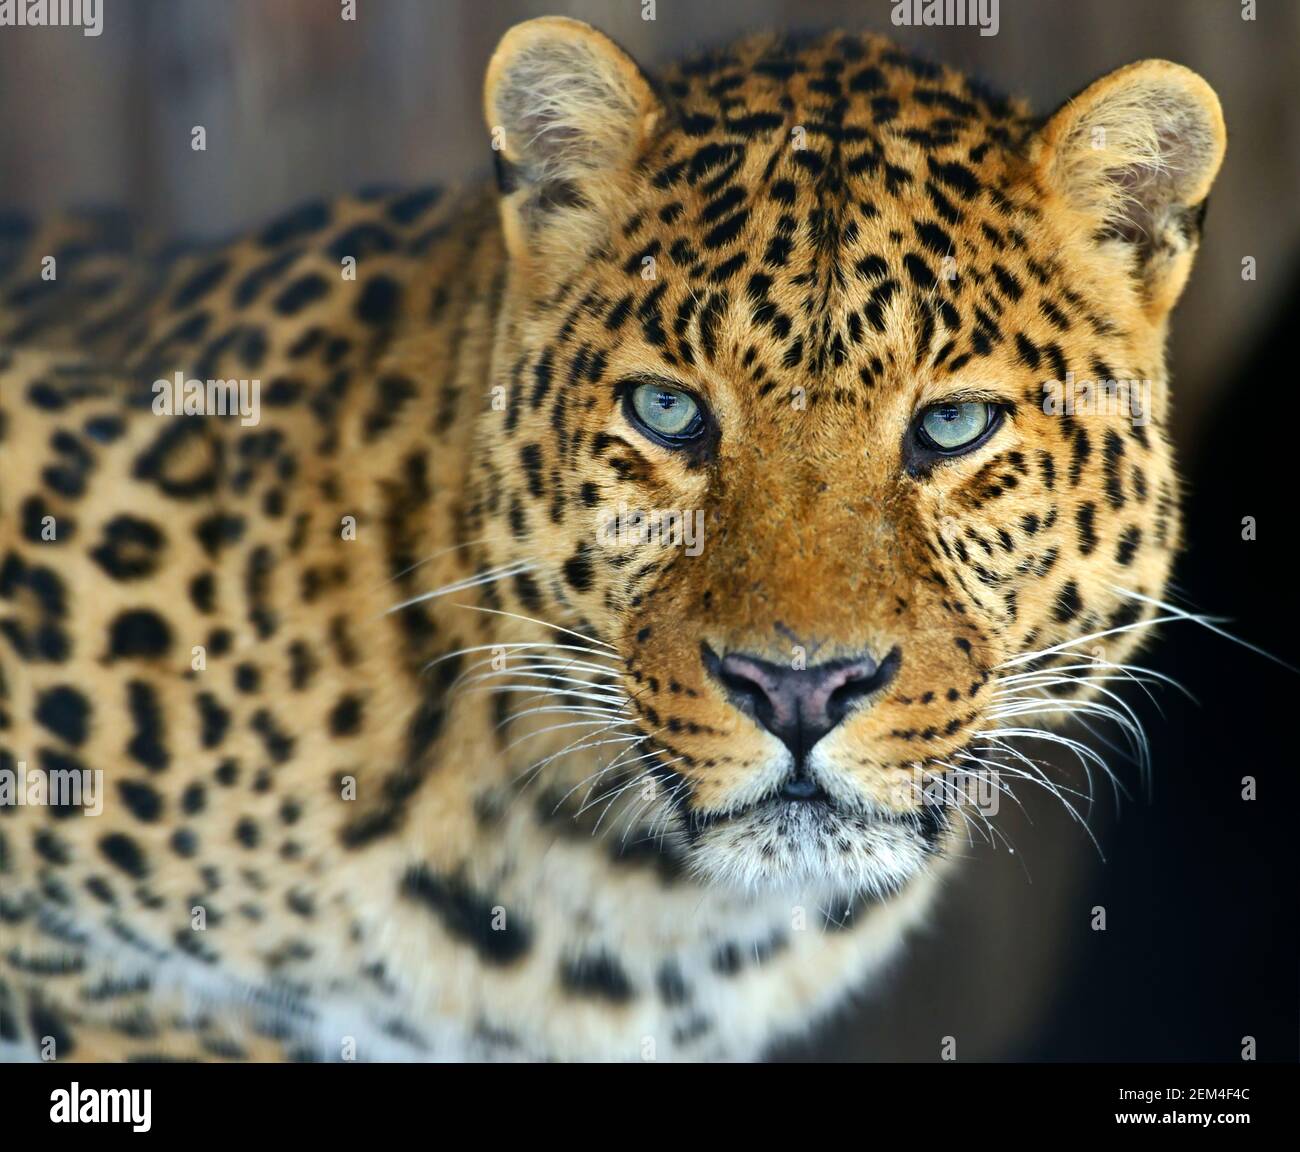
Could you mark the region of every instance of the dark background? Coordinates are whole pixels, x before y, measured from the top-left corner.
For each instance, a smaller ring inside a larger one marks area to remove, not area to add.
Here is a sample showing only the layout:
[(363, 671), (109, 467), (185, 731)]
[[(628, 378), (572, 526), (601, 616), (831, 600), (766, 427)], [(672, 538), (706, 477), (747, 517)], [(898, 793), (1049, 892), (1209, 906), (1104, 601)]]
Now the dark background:
[[(1110, 911), (1110, 932), (1075, 932), (1066, 975), (1037, 1034), (1022, 1051), (1033, 1058), (1102, 1060), (1147, 1053), (1170, 1059), (1223, 1061), (1244, 1034), (1256, 1036), (1260, 1060), (1296, 1060), (1300, 954), (1297, 950), (1297, 867), (1295, 821), (1289, 800), (1297, 763), (1293, 718), (1300, 676), (1190, 624), (1179, 624), (1152, 653), (1151, 666), (1180, 679), (1201, 703), (1199, 707), (1171, 693), (1162, 694), (1165, 718), (1151, 727), (1156, 756), (1155, 796), (1149, 809), (1136, 806), (1104, 836), (1109, 865), (1091, 871), (1087, 891)], [(1297, 664), (1294, 456), (1273, 443), (1261, 414), (1277, 402), (1300, 311), (1300, 276), (1293, 276), (1266, 336), (1219, 399), (1187, 471), (1187, 550), (1175, 574), (1182, 601), (1232, 616), (1231, 631)], [(1253, 543), (1241, 539), (1241, 519), (1255, 516), (1259, 535)], [(1258, 800), (1241, 801), (1242, 777), (1255, 777)]]
[[(1046, 112), (1102, 73), (1145, 56), (1169, 57), (1199, 70), (1222, 97), (1229, 131), (1228, 156), (1211, 200), (1202, 252), (1171, 329), (1175, 437), (1187, 477), (1187, 552), (1176, 573), (1180, 605), (1231, 619), (1233, 633), (1297, 663), (1294, 592), (1298, 528), (1293, 468), (1295, 321), (1300, 309), (1300, 2), (1259, 0), (1256, 21), (1242, 21), (1239, 0), (1001, 0), (999, 35), (985, 39), (973, 28), (893, 29), (890, 0), (659, 0), (649, 22), (640, 1), (358, 0), (356, 24), (339, 20), (340, 0), (104, 0), (104, 35), (88, 39), (75, 29), (0, 29), (0, 207), (42, 212), (83, 205), (123, 205), (160, 233), (217, 238), (252, 225), (301, 200), (383, 182), (463, 181), (488, 172), (490, 153), (479, 106), (483, 68), (499, 35), (517, 20), (555, 12), (594, 22), (650, 68), (703, 45), (765, 28), (841, 27), (889, 32), (915, 51), (975, 73)], [(798, 1059), (936, 1059), (943, 1036), (956, 1037), (959, 1060), (1239, 1060), (1243, 1035), (1257, 1038), (1259, 1060), (1297, 1060), (1300, 1023), (1293, 725), (1300, 677), (1189, 622), (1168, 627), (1145, 662), (1187, 684), (1200, 705), (1160, 691), (1161, 714), (1137, 693), (1126, 694), (1147, 723), (1155, 761), (1149, 796), (1133, 766), (1119, 766), (1131, 796), (1117, 808), (1103, 789), (1090, 822), (1106, 858), (1046, 795), (1021, 792), (1031, 821), (1007, 803), (997, 821), (1018, 851), (974, 845), (932, 919), (878, 990), (781, 1056)], [(207, 129), (208, 151), (192, 153), (188, 133), (198, 123)], [(1241, 778), (1256, 776), (1259, 799), (1243, 802)], [(1242, 541), (1242, 517), (1257, 518), (1258, 540)], [(1089, 927), (1095, 905), (1107, 908), (1107, 931)], [(1243, 282), (1240, 262), (1254, 256), (1259, 277)]]

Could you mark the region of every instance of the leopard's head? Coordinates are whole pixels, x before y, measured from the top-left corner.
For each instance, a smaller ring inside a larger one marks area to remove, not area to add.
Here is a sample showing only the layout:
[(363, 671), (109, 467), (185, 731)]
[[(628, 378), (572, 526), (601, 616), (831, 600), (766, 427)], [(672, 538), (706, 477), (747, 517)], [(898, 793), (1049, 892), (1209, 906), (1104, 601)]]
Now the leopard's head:
[(486, 108), (498, 161), (508, 284), (493, 357), (494, 411), (484, 421), (480, 460), (494, 561), (513, 573), (513, 610), (572, 629), (575, 707), (591, 707), (593, 731), (608, 717), (615, 780), (653, 777), (666, 820), (706, 878), (749, 885), (810, 884), (884, 892), (904, 882), (941, 848), (952, 817), (943, 775), (1000, 767), (1002, 785), (1037, 772), (1032, 756), (1004, 753), (1008, 735), (1074, 712), (1100, 714), (1160, 599), (1178, 540), (1177, 485), (1166, 429), (1165, 325), (1192, 263), (1207, 194), (1226, 145), (1218, 99), (1200, 77), (1173, 63), (1146, 60), (1102, 78), (1043, 121), (952, 71), (911, 59), (882, 38), (834, 34), (803, 42), (753, 37), (670, 70), (656, 83), (601, 33), (569, 19), (539, 19), (510, 30), (487, 72)]

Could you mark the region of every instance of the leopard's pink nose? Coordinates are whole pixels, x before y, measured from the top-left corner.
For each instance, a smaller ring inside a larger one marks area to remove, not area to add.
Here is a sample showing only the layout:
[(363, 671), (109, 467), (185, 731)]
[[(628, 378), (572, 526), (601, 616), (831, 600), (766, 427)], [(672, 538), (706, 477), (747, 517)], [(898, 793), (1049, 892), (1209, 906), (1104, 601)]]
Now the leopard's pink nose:
[(793, 754), (798, 767), (817, 742), (841, 722), (861, 700), (891, 682), (902, 660), (896, 648), (880, 663), (867, 654), (804, 668), (794, 668), (745, 653), (730, 653), (720, 659), (706, 648), (703, 659), (711, 675), (720, 683), (734, 704), (784, 743)]

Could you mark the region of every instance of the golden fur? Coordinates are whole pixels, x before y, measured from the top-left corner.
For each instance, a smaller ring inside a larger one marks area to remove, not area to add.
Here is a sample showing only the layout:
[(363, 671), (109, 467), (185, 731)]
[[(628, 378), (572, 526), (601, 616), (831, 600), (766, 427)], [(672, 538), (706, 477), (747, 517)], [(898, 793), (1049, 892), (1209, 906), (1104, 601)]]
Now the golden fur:
[[(874, 36), (756, 37), (668, 71), (656, 84), (599, 32), (570, 20), (534, 20), (506, 34), (486, 74), (487, 128), (499, 146), (501, 193), (364, 198), (298, 212), (242, 243), (181, 258), (155, 283), (146, 251), (80, 255), (46, 294), (34, 281), (54, 232), (20, 242), (0, 330), (0, 766), (103, 772), (103, 815), (38, 807), (0, 809), (0, 1037), (12, 1055), (78, 1058), (751, 1058), (820, 1018), (883, 963), (932, 898), (959, 815), (923, 810), (909, 782), (990, 757), (1012, 693), (1063, 710), (1109, 682), (1153, 617), (1178, 543), (1177, 483), (1166, 432), (1165, 325), (1188, 272), (1225, 136), (1214, 93), (1185, 68), (1147, 61), (1101, 79), (1045, 121)], [(808, 767), (837, 808), (823, 820), (773, 803), (791, 756), (708, 672), (702, 647), (804, 668), (858, 653), (898, 653), (897, 675), (813, 748)], [(619, 389), (651, 376), (706, 400), (719, 432), (707, 457), (673, 452), (630, 426)], [(916, 413), (954, 395), (1000, 402), (1008, 414), (986, 444), (968, 454), (912, 468), (905, 445)], [(178, 371), (201, 378), (259, 378), (261, 422), (154, 415), (149, 385)], [(1044, 382), (1067, 375), (1150, 381), (1149, 422), (1125, 412), (1046, 412)], [(700, 555), (665, 542), (605, 544), (601, 527), (618, 506), (702, 513)]]

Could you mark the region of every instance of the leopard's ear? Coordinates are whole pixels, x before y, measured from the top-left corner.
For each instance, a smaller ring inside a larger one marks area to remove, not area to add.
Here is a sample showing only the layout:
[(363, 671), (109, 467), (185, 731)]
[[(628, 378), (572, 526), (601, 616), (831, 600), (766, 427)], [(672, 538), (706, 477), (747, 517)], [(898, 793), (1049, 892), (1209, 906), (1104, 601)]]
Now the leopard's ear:
[(1206, 81), (1187, 68), (1163, 60), (1146, 60), (1124, 67), (1099, 79), (1059, 109), (1031, 139), (1028, 155), (1040, 183), (1064, 202), (1066, 218), (1073, 218), (1102, 257), (1115, 261), (1136, 279), (1150, 319), (1160, 321), (1178, 300), (1191, 268), (1209, 191), (1225, 154), (1226, 132), (1218, 98)]
[(662, 118), (662, 107), (651, 86), (634, 61), (608, 38), (582, 21), (547, 16), (518, 24), (505, 33), (490, 62), (485, 79), (485, 114), (495, 150), (507, 247), (516, 259), (544, 251), (581, 256), (599, 240), (640, 151), (653, 136)]

